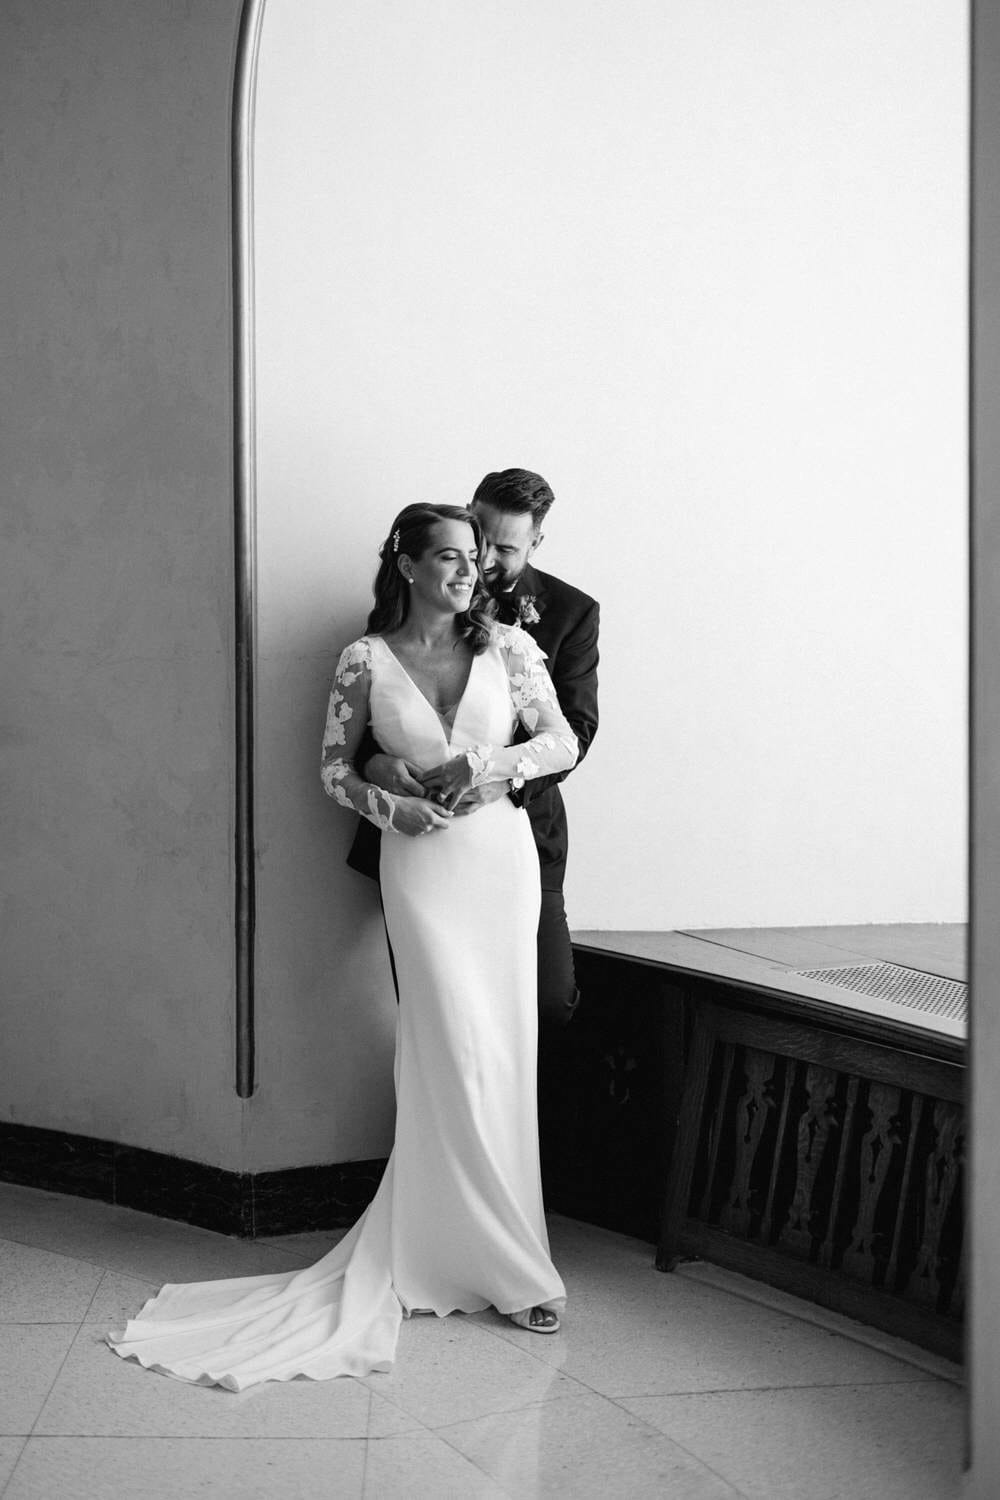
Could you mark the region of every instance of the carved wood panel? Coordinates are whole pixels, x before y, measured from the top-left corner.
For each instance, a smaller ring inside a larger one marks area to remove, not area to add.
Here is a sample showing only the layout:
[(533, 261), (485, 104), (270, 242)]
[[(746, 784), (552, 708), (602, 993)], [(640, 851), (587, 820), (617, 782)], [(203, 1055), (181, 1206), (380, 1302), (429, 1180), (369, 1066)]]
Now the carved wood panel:
[(910, 1087), (904, 1058), (895, 1082), (884, 1064), (872, 1069), (882, 1076), (865, 1077), (863, 1046), (825, 1061), (815, 1045), (804, 1046), (805, 1057), (743, 1039), (754, 1033), (745, 1024), (728, 1037), (705, 1028), (693, 1047), (685, 1093), (674, 1191), (668, 1201), (659, 1264), (674, 1263), (683, 1223), (712, 1230), (954, 1318), (960, 1317), (963, 1303), (962, 1204), (965, 1141), (962, 1103), (921, 1091), (933, 1078), (923, 1061), (915, 1079), (922, 1087)]

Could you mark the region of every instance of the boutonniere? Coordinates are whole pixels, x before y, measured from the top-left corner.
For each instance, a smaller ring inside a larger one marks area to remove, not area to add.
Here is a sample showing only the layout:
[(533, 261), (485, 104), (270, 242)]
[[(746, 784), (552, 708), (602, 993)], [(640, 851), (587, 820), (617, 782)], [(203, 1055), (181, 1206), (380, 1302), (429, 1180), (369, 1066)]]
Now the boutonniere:
[(522, 628), (539, 623), (540, 614), (536, 604), (536, 596), (525, 594), (518, 599), (517, 608), (516, 624)]

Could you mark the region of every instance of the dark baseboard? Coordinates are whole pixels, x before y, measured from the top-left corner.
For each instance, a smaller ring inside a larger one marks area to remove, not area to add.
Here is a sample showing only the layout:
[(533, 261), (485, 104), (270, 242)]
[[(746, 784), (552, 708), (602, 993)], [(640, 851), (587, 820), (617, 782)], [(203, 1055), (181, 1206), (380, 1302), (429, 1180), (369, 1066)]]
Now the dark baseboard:
[(349, 1162), (256, 1173), (239, 1173), (137, 1147), (31, 1126), (0, 1123), (0, 1180), (103, 1201), (245, 1238), (351, 1226), (373, 1197), (385, 1165), (383, 1160)]

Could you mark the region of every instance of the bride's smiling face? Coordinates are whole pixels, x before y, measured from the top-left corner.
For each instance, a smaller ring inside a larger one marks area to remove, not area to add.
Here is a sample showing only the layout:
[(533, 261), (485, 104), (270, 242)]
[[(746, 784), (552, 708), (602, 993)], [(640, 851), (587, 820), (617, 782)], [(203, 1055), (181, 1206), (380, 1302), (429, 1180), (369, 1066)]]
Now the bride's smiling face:
[(477, 581), (478, 553), (475, 535), (470, 524), (455, 520), (441, 520), (431, 530), (428, 546), (419, 559), (400, 554), (399, 569), (408, 582), (411, 601), (419, 600), (434, 609), (462, 613), (469, 608)]

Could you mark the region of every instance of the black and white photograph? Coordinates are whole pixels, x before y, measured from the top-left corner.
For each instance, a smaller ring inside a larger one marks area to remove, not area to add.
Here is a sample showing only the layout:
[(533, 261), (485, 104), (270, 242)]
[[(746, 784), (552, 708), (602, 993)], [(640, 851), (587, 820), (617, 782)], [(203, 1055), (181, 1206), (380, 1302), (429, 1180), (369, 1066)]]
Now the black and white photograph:
[(0, 1500), (996, 1500), (1000, 1493), (1000, 172), (1000, 5), (972, 0), (0, 0), (0, 656)]

